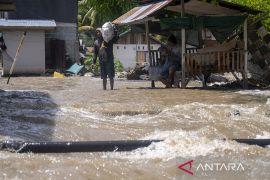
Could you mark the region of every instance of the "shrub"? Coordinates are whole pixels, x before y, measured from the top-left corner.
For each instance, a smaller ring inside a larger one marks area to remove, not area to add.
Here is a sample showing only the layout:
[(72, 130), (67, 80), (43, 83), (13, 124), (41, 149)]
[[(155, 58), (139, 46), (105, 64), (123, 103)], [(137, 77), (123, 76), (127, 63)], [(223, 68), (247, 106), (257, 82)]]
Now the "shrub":
[(122, 64), (120, 60), (116, 59), (114, 63), (115, 71), (116, 72), (123, 72), (124, 70), (123, 64)]
[(100, 74), (100, 72), (99, 61), (96, 62), (96, 64), (93, 64), (93, 55), (88, 55), (87, 57), (86, 55), (86, 60), (84, 62), (86, 69), (90, 72), (95, 76), (99, 76)]
[[(95, 76), (99, 76), (100, 75), (100, 71), (99, 60), (97, 60), (96, 64), (93, 64), (93, 55), (88, 55), (87, 54), (86, 59), (84, 62), (86, 69), (90, 72)], [(123, 72), (124, 70), (123, 64), (122, 64), (119, 59), (118, 61), (117, 58), (114, 63), (115, 71), (116, 72)]]

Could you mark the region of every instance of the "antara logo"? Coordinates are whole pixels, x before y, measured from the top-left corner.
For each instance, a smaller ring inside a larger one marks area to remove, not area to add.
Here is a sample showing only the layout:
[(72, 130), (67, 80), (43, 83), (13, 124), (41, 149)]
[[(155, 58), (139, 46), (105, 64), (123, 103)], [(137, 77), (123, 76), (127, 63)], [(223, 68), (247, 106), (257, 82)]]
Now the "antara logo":
[[(241, 163), (236, 163), (232, 162), (228, 163), (219, 163), (215, 162), (213, 163), (200, 163), (195, 167), (194, 167), (196, 171), (202, 171), (206, 172), (217, 171), (233, 171), (237, 172), (241, 171), (245, 171), (245, 168), (243, 164)], [(190, 160), (184, 163), (179, 165), (178, 168), (183, 171), (191, 175), (195, 175), (194, 174), (191, 170), (193, 165), (194, 160)]]
[[(188, 161), (178, 166), (179, 169), (189, 174), (193, 175), (193, 172), (191, 171), (193, 160), (189, 160), (191, 161)], [(186, 165), (189, 165), (189, 170), (184, 168)]]

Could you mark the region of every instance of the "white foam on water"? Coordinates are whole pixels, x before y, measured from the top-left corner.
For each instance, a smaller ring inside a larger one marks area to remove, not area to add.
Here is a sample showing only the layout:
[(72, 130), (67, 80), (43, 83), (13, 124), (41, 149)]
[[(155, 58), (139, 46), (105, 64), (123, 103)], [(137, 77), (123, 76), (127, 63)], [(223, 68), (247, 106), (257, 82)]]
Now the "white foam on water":
[[(258, 112), (262, 108), (259, 106), (254, 106), (247, 104), (208, 104), (196, 102), (193, 103), (185, 104), (168, 107), (156, 114), (146, 114), (128, 115), (126, 114), (114, 116), (106, 115), (96, 112), (92, 112), (88, 109), (72, 107), (64, 107), (60, 108), (60, 114), (79, 121), (89, 122), (90, 127), (95, 126), (95, 128), (102, 127), (106, 124), (114, 131), (115, 126), (123, 131), (128, 131), (124, 128), (129, 124), (139, 124), (142, 128), (146, 128), (155, 124), (167, 126), (170, 128), (173, 123), (176, 127), (167, 131), (166, 127), (160, 128), (161, 130), (153, 132), (153, 128), (149, 128), (150, 132), (148, 130), (144, 130), (151, 134), (141, 137), (141, 139), (164, 139), (165, 141), (151, 144), (151, 146), (127, 153), (114, 153), (107, 156), (111, 157), (133, 159), (150, 158), (155, 158), (168, 159), (180, 156), (205, 156), (211, 154), (224, 154), (224, 151), (240, 152), (249, 148), (245, 145), (230, 141), (223, 141), (223, 134), (216, 129), (214, 123), (218, 123), (225, 127), (229, 127), (239, 129), (239, 121), (249, 122), (257, 119), (265, 121), (264, 114), (259, 114)], [(199, 124), (205, 122), (210, 122), (210, 125), (200, 129), (197, 131), (185, 131), (178, 128), (184, 123), (186, 128), (192, 123)], [(240, 111), (240, 115), (234, 115), (234, 111)], [(216, 137), (213, 139), (209, 139), (209, 137)], [(228, 114), (232, 114), (229, 118)]]
[[(270, 139), (270, 132), (263, 131), (262, 134), (257, 134), (255, 139)], [(270, 145), (267, 145), (269, 146), (265, 146), (268, 148), (270, 148)]]
[(72, 116), (87, 118), (95, 120), (101, 120), (101, 118), (98, 113), (92, 112), (90, 112), (84, 109), (80, 108), (65, 107), (61, 107), (59, 113), (58, 111), (58, 115), (74, 115)]
[(143, 139), (165, 139), (161, 142), (153, 143), (147, 147), (138, 149), (130, 152), (126, 152), (106, 154), (102, 157), (106, 158), (109, 157), (113, 158), (128, 159), (132, 160), (147, 159), (162, 159), (163, 161), (167, 161), (174, 158), (181, 157), (187, 158), (188, 157), (204, 156), (211, 155), (217, 155), (221, 156), (226, 155), (225, 152), (227, 151), (236, 152), (241, 152), (250, 148), (246, 145), (241, 144), (231, 141), (224, 141), (222, 138), (210, 139), (202, 135), (200, 131), (191, 131), (176, 130), (172, 131), (157, 131)]
[[(216, 104), (207, 104), (195, 102), (193, 103), (186, 104), (180, 105), (178, 105), (168, 108), (165, 109), (157, 115), (157, 119), (161, 119), (162, 117), (166, 117), (169, 119), (176, 119), (177, 121), (194, 122), (201, 122), (221, 120), (222, 121), (226, 120), (229, 116), (233, 115), (233, 119), (236, 120), (247, 120), (255, 116), (262, 116), (261, 114), (257, 113), (256, 113), (260, 108), (260, 106), (252, 106), (240, 104), (238, 105)], [(236, 115), (238, 114), (239, 116)]]
[(65, 107), (61, 107), (58, 115), (79, 117), (85, 120), (100, 122), (109, 122), (123, 124), (154, 124), (159, 123), (163, 121), (182, 122), (184, 121), (188, 123), (199, 122), (214, 121), (218, 119), (224, 121), (222, 120), (228, 119), (228, 116), (232, 115), (236, 112), (240, 114), (239, 118), (235, 115), (234, 120), (238, 120), (248, 119), (256, 117), (255, 119), (261, 118), (256, 116), (264, 116), (257, 113), (261, 106), (251, 106), (244, 104), (235, 105), (219, 104), (207, 104), (195, 102), (194, 103), (184, 104), (168, 107), (159, 112), (151, 114), (148, 114), (142, 111), (142, 114), (130, 115), (126, 114), (114, 116), (106, 115), (97, 112), (93, 112), (83, 108)]
[(262, 134), (257, 134), (255, 139), (270, 139), (270, 132), (263, 131)]
[(129, 124), (139, 123), (143, 124), (147, 124), (155, 122), (155, 117), (156, 119), (157, 115), (139, 114), (137, 115), (123, 115), (117, 116), (113, 118), (115, 121)]
[(267, 100), (266, 105), (270, 105), (270, 98), (267, 98)]
[(5, 160), (10, 158), (10, 154), (9, 156), (8, 152), (0, 152), (0, 160)]
[(81, 117), (82, 119), (100, 122), (102, 121), (104, 122), (123, 123), (127, 124), (126, 123), (130, 124), (135, 123), (148, 123), (157, 115), (151, 115), (143, 113), (142, 114), (132, 115), (124, 115), (126, 114), (114, 116), (106, 115), (97, 112), (93, 112), (83, 108), (65, 107), (61, 107), (59, 113), (58, 111), (58, 115), (62, 115), (67, 116), (65, 115), (70, 115), (78, 117)]
[(265, 97), (270, 96), (270, 90), (242, 90), (235, 93), (246, 95), (250, 95), (261, 96), (267, 96)]
[(228, 84), (228, 82), (216, 82), (212, 83), (209, 83), (208, 86), (212, 86), (217, 85), (219, 86)]

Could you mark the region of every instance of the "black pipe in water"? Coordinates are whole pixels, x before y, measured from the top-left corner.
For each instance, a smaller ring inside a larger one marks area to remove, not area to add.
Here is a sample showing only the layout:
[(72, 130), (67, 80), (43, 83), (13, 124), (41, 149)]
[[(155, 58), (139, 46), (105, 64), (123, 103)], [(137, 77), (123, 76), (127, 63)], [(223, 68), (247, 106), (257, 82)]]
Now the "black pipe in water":
[(67, 142), (69, 141), (63, 142), (30, 142), (10, 141), (0, 142), (0, 150), (6, 150), (14, 152), (22, 153), (26, 153), (30, 152), (35, 153), (60, 153), (83, 152), (107, 152), (126, 151), (130, 151), (135, 149), (149, 146), (151, 143), (155, 142), (159, 142), (162, 140), (125, 140), (121, 141), (87, 141)]
[(235, 141), (239, 143), (243, 143), (251, 145), (255, 145), (263, 147), (267, 147), (266, 146), (270, 145), (270, 139), (232, 139)]
[[(30, 142), (10, 141), (0, 142), (0, 150), (6, 150), (14, 152), (22, 153), (26, 153), (30, 152), (35, 153), (61, 153), (84, 152), (112, 152), (127, 151), (131, 151), (135, 149), (149, 146), (152, 142), (160, 142), (164, 140), (124, 140), (122, 141), (80, 141), (74, 142), (70, 141), (60, 142)], [(263, 147), (270, 145), (270, 139), (232, 139), (239, 143), (243, 143), (251, 145), (257, 145)]]

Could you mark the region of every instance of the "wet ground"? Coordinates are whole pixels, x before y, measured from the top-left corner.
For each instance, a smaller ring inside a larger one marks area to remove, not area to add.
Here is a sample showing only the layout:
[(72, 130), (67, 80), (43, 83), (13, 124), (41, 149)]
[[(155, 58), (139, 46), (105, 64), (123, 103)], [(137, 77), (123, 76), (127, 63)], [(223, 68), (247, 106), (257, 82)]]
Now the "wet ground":
[[(60, 79), (45, 77), (21, 77), (12, 78), (10, 84), (6, 86), (6, 79), (0, 78), (0, 140), (60, 141), (105, 140), (165, 139), (163, 142), (155, 143), (146, 148), (142, 148), (129, 152), (97, 153), (43, 154), (19, 154), (8, 152), (0, 152), (0, 179), (238, 179), (269, 179), (270, 173), (270, 148), (264, 148), (237, 143), (230, 140), (225, 141), (222, 139), (245, 138), (270, 138), (270, 91), (252, 90), (206, 90), (198, 88), (183, 89), (164, 89), (161, 84), (157, 84), (157, 89), (149, 89), (150, 82), (136, 81), (116, 81), (116, 90), (102, 91), (101, 86), (101, 80), (89, 77), (73, 77)], [(180, 164), (193, 160), (192, 175), (177, 168)], [(201, 85), (199, 82), (192, 85)], [(233, 165), (237, 167), (232, 169)]]

